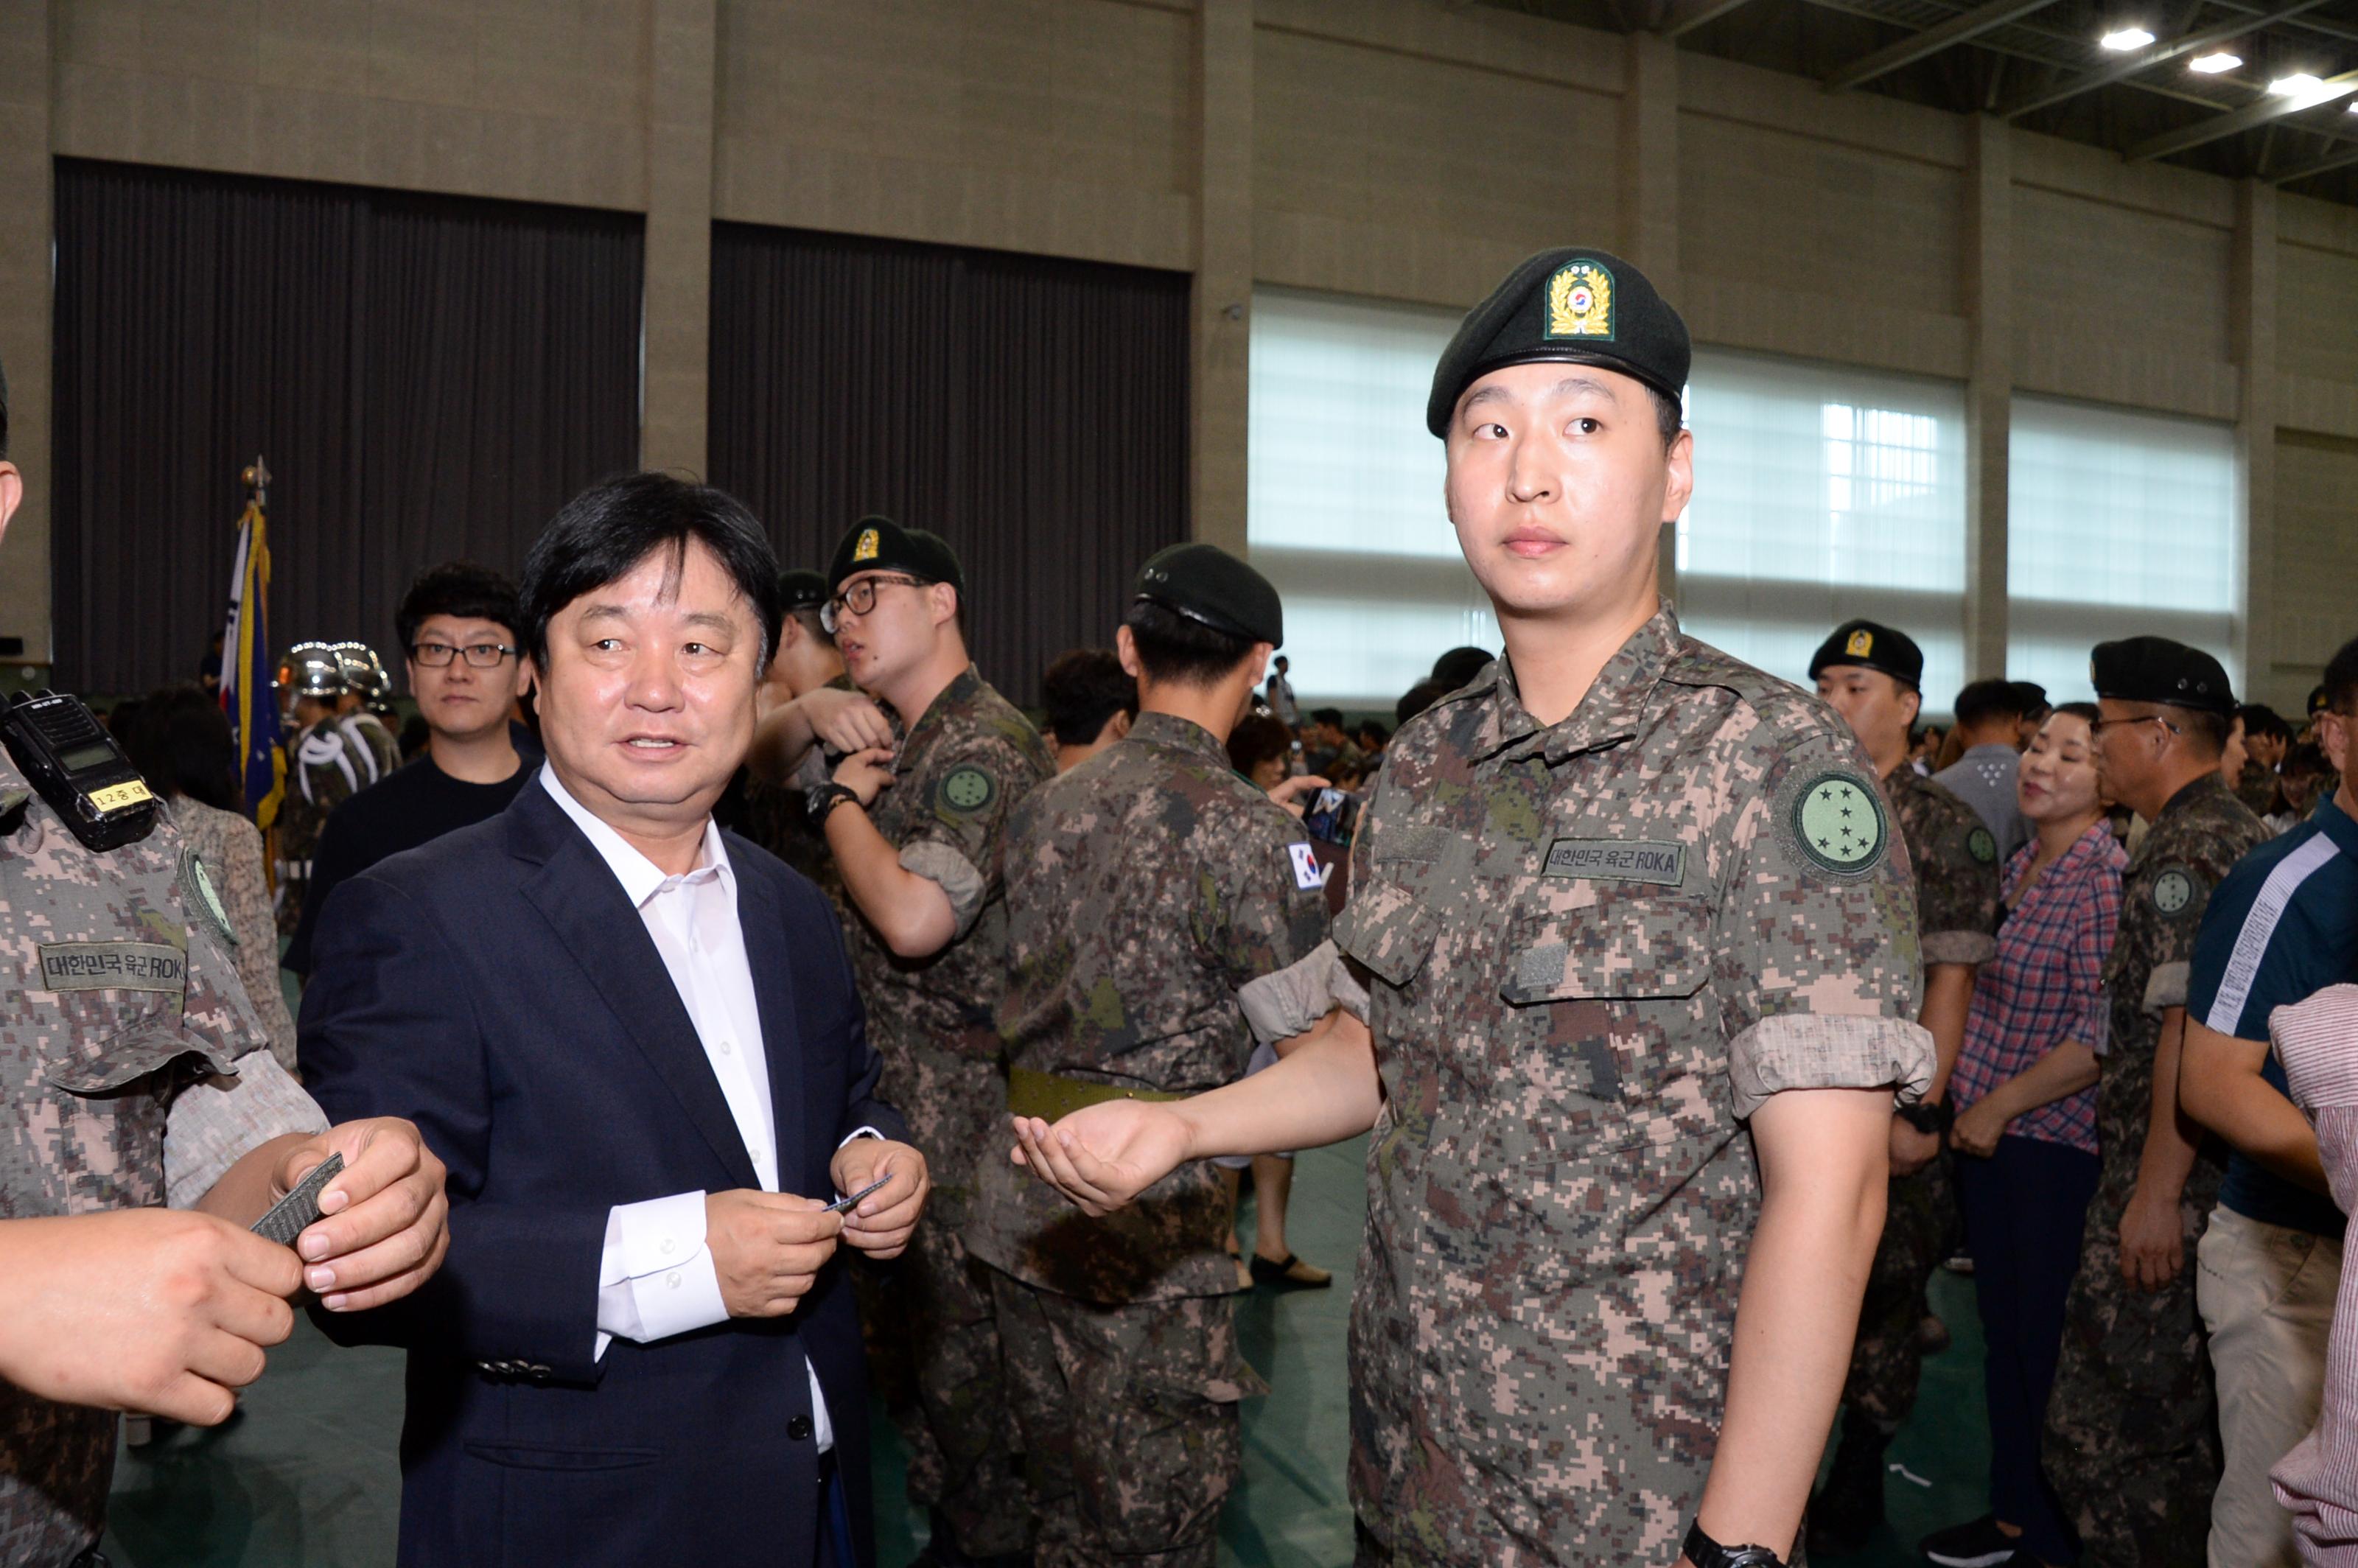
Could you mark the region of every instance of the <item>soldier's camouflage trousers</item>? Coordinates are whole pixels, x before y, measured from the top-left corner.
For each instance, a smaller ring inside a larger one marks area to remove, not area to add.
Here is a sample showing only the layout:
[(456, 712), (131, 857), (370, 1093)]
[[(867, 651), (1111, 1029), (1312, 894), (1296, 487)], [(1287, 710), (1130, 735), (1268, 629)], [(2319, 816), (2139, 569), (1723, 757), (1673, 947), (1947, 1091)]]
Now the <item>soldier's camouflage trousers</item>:
[(1954, 1202), (1947, 1152), (1943, 1151), (1918, 1173), (1889, 1179), (1886, 1221), (1862, 1301), (1860, 1325), (1843, 1398), (1844, 1410), (1864, 1414), (1887, 1432), (1895, 1431), (1910, 1414), (1917, 1393), (1922, 1357), (1918, 1331), (1929, 1312), (1928, 1285), (1947, 1244)]
[(1106, 1306), (1058, 1294), (990, 1271), (1039, 1520), (1037, 1568), (1213, 1568), (1219, 1511), (1241, 1468), (1238, 1399), (1267, 1389), (1238, 1351), (1232, 1297), (1189, 1297)]
[(2196, 1242), (2208, 1218), (2210, 1193), (2202, 1192), (2181, 1204), (2185, 1264), (2159, 1292), (2132, 1288), (2120, 1275), (2117, 1226), (2127, 1195), (2107, 1184), (2090, 1208), (2081, 1266), (2069, 1299), (2057, 1375), (2048, 1409), (2043, 1459), (2066, 1519), (2082, 1537), (2081, 1568), (2197, 1568), (2206, 1561), (2211, 1504), (2222, 1473), (2214, 1392), (2195, 1293)]

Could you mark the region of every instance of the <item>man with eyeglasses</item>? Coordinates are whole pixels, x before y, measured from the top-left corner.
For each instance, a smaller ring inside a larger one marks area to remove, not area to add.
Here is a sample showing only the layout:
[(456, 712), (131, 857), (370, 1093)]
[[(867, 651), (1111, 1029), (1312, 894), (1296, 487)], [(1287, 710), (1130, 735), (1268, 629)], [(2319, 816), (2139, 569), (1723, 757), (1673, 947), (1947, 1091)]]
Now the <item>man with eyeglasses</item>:
[(312, 972), (315, 934), (334, 887), (391, 856), (503, 812), (530, 777), (510, 721), (528, 683), (517, 651), (517, 589), (501, 574), (465, 562), (451, 562), (428, 569), (411, 585), (395, 616), (410, 686), (429, 734), (427, 754), (344, 801), (329, 819), (315, 852), (307, 898), (284, 966), (307, 978)]
[[(880, 1302), (895, 1320), (872, 1340), (903, 1346), (917, 1408), (894, 1411), (912, 1450), (910, 1495), (933, 1513), (929, 1564), (1028, 1562), (1032, 1512), (1009, 1438), (1010, 1402), (987, 1268), (968, 1256), (960, 1238), (973, 1201), (978, 1157), (999, 1149), (1008, 1088), (993, 1013), (1007, 982), (1008, 917), (999, 868), (1001, 835), (1012, 806), (1055, 771), (1053, 755), (1033, 725), (973, 668), (962, 630), (965, 588), (958, 558), (938, 536), (871, 515), (851, 528), (834, 553), (823, 620), (854, 683), (907, 725), (896, 748), (887, 730), (845, 747), (819, 722), (820, 739), (849, 752), (809, 802), (859, 918), (848, 931), (858, 986), (885, 1071), (883, 1093), (901, 1109), (935, 1176), (930, 1224), (919, 1229)], [(883, 725), (882, 716), (846, 693), (827, 693), (845, 714)]]
[(2192, 961), (2206, 905), (2228, 870), (2268, 835), (2222, 777), (2219, 766), (2237, 710), (2224, 669), (2212, 655), (2165, 638), (2143, 635), (2095, 646), (2090, 667), (2101, 715), (2093, 728), (2101, 791), (2152, 824), (2125, 869), (2119, 928), (2104, 972), (2110, 997), (2109, 1045), (2096, 1095), (2102, 1167), (2066, 1311), (2063, 1340), (2047, 1416), (2045, 1465), (2067, 1521), (2082, 1538), (2084, 1568), (2204, 1562), (2212, 1497), (2222, 1473), (2213, 1391), (2189, 1260), (2219, 1195), (2226, 1151), (2183, 1113), (2178, 1098)]

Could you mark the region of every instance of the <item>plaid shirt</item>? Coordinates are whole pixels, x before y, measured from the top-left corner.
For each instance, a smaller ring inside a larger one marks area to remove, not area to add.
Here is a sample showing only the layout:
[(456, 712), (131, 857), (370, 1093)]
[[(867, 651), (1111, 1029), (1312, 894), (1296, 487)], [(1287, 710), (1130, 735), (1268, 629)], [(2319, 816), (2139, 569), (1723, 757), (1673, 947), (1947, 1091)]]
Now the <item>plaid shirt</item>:
[[(1951, 1103), (1961, 1112), (1996, 1087), (2024, 1072), (2065, 1039), (2077, 1039), (2101, 1056), (2107, 1048), (2109, 1009), (2103, 970), (2118, 930), (2125, 852), (2101, 820), (2082, 836), (2020, 900), (1997, 932), (1997, 954), (1977, 972), (1960, 1054), (1948, 1087)], [(2093, 1086), (2014, 1118), (2004, 1134), (2098, 1152)], [(2013, 854), (2004, 871), (2003, 894), (2011, 900), (2037, 854), (2036, 839)]]

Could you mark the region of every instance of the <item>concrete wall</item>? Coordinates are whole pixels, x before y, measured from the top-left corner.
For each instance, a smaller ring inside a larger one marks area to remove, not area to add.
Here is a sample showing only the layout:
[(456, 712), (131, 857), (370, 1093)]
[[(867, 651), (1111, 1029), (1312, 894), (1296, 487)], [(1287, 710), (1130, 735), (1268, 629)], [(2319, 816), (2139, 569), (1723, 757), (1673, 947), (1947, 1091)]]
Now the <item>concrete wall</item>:
[(89, 157), (642, 211), (649, 214), (647, 459), (702, 463), (708, 222), (730, 218), (1189, 270), (1196, 275), (1194, 503), (1199, 535), (1243, 539), (1244, 312), (1253, 282), (1463, 307), (1531, 250), (1576, 235), (1613, 245), (1650, 270), (1706, 342), (1950, 377), (1968, 383), (1973, 447), (1974, 650), (1985, 668), (2004, 649), (2006, 402), (2016, 388), (2234, 422), (2244, 444), (2249, 551), (2244, 654), (2259, 696), (2295, 701), (2358, 614), (2358, 212), (1857, 93), (1830, 97), (1808, 82), (1671, 48), (1440, 0), (0, 0), (0, 354), (13, 373), (19, 453), (36, 492), (0, 560), (0, 631), (45, 648), (49, 157)]

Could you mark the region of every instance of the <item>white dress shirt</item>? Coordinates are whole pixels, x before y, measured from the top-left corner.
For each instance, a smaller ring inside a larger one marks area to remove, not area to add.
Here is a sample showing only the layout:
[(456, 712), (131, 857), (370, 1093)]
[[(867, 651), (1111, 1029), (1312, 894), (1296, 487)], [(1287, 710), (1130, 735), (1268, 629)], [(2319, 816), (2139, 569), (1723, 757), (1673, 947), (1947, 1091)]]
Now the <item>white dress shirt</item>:
[[(736, 881), (718, 826), (708, 821), (696, 867), (683, 875), (667, 875), (572, 796), (546, 762), (539, 781), (604, 859), (642, 918), (691, 1021), (764, 1191), (781, 1191), (768, 1070), (754, 989), (738, 911)], [(706, 1192), (695, 1191), (612, 1206), (601, 1255), (595, 1354), (600, 1358), (616, 1336), (644, 1344), (722, 1322), (729, 1317), (706, 1233)], [(834, 1432), (819, 1381), (807, 1363), (817, 1452), (831, 1450)], [(853, 1137), (879, 1135), (863, 1127)]]

